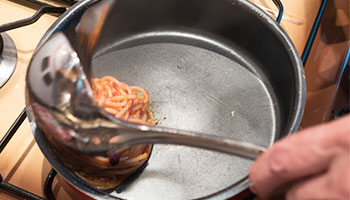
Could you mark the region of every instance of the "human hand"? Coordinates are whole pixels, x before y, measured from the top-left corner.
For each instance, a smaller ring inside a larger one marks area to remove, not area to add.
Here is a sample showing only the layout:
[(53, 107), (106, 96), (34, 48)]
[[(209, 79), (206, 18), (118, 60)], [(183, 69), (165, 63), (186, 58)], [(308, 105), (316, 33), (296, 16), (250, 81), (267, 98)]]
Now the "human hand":
[(277, 188), (287, 183), (295, 183), (286, 191), (286, 199), (298, 200), (303, 199), (350, 199), (350, 115), (346, 116), (328, 123), (305, 129), (280, 141), (275, 144), (259, 157), (251, 166), (249, 175), (251, 183), (250, 190), (262, 198), (267, 198)]

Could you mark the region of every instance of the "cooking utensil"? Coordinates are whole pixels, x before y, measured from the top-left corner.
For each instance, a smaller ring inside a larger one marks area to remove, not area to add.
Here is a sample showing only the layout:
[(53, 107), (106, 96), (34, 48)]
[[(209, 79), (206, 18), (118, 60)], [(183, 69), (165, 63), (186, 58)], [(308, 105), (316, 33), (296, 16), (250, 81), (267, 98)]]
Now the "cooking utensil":
[[(302, 115), (305, 93), (303, 70), (299, 57), (293, 45), (280, 27), (262, 11), (248, 2), (242, 1), (199, 1), (195, 0), (187, 1), (135, 1), (116, 1), (116, 7), (106, 16), (92, 63), (92, 75), (99, 77), (105, 75), (115, 76), (125, 82), (145, 87), (151, 94), (152, 108), (162, 126), (210, 133), (266, 147), (279, 138), (296, 130)], [(62, 162), (62, 158), (73, 157), (69, 160), (79, 159), (79, 155), (107, 155), (113, 150), (112, 135), (121, 134), (134, 129), (134, 134), (150, 130), (158, 134), (165, 129), (158, 127), (150, 127), (128, 123), (114, 118), (97, 106), (92, 99), (88, 81), (79, 63), (78, 54), (71, 53), (72, 48), (55, 32), (62, 31), (67, 37), (74, 49), (79, 49), (76, 45), (77, 37), (75, 31), (82, 12), (95, 1), (85, 1), (79, 3), (59, 19), (47, 33), (41, 46), (36, 52), (29, 67), (27, 78), (27, 101), (35, 122), (40, 129), (35, 129), (35, 137), (44, 154), (59, 173), (76, 187), (92, 196), (100, 194), (86, 184), (78, 180)], [(236, 193), (247, 187), (247, 169), (250, 163), (239, 159), (185, 148), (157, 146), (152, 157), (151, 162), (147, 169), (129, 190), (120, 194), (122, 198), (165, 197), (148, 190), (148, 184), (161, 190), (166, 194), (175, 190), (179, 181), (188, 192), (178, 192), (188, 198), (211, 195), (227, 197)], [(167, 184), (161, 184), (161, 179), (152, 180), (146, 177), (154, 170), (161, 174), (159, 168), (162, 164), (169, 167), (172, 173), (162, 177), (174, 181)], [(212, 158), (210, 163), (196, 167), (201, 175), (198, 180), (193, 172), (194, 160), (201, 163), (205, 160), (200, 155)], [(207, 181), (211, 183), (203, 189), (196, 187), (192, 180)], [(217, 178), (217, 174), (226, 174), (221, 178)], [(93, 133), (99, 129), (99, 136)], [(234, 165), (236, 170), (228, 168)], [(180, 141), (187, 144), (191, 141)], [(84, 163), (88, 169), (88, 163)]]

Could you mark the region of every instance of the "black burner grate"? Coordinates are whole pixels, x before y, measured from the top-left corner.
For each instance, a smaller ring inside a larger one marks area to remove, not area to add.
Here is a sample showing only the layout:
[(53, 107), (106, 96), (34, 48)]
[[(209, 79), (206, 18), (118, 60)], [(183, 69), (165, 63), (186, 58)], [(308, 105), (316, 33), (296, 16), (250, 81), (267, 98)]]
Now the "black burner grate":
[[(30, 200), (42, 200), (45, 198), (43, 198), (23, 189), (9, 183), (3, 180), (3, 179), (0, 173), (0, 190), (12, 196), (13, 196)], [(2, 152), (8, 143), (14, 135), (23, 122), (27, 116), (24, 108), (22, 111), (5, 135), (1, 140), (0, 143), (0, 153)]]
[[(5, 24), (0, 25), (0, 33), (6, 31), (24, 26), (31, 24), (35, 22), (44, 14), (50, 14), (58, 16), (67, 10), (65, 7), (57, 7), (35, 0), (11, 0), (20, 4), (37, 10), (37, 12), (32, 16), (28, 18)], [(56, 174), (55, 170), (51, 169), (49, 174), (44, 185), (44, 190), (45, 198), (41, 197), (26, 190), (22, 188), (16, 186), (3, 180), (3, 178), (0, 173), (0, 190), (7, 194), (11, 196), (16, 197), (23, 199), (34, 200), (55, 199), (52, 190), (52, 183)], [(20, 114), (6, 133), (0, 142), (0, 153), (1, 153), (14, 135), (23, 122), (27, 118), (26, 111), (25, 107)], [(63, 5), (70, 6), (77, 2), (74, 0), (52, 0), (53, 2), (57, 2)], [(0, 50), (2, 50), (2, 44)]]

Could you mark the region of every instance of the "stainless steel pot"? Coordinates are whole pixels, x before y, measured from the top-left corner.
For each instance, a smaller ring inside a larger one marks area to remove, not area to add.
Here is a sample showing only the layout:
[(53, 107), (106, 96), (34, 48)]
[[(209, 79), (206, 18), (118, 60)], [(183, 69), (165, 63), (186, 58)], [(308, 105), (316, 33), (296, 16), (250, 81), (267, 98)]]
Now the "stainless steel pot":
[[(143, 86), (150, 92), (153, 110), (161, 126), (202, 132), (231, 138), (267, 147), (280, 138), (297, 130), (303, 111), (305, 96), (305, 83), (301, 61), (293, 44), (278, 24), (257, 7), (243, 0), (118, 0), (114, 9), (107, 17), (92, 63), (94, 76), (112, 75), (129, 84)], [(56, 112), (58, 103), (75, 101), (72, 96), (56, 99), (60, 81), (65, 80), (53, 73), (59, 67), (64, 66), (74, 71), (74, 76), (83, 77), (84, 73), (81, 67), (73, 68), (79, 56), (67, 57), (62, 50), (77, 49), (77, 37), (75, 31), (83, 12), (97, 1), (87, 1), (78, 3), (61, 16), (45, 35), (35, 53), (28, 69), (26, 96), (35, 138), (46, 157), (59, 174), (81, 191), (95, 198), (112, 198), (110, 194), (94, 189), (77, 177), (62, 161), (78, 158), (81, 153), (89, 154), (98, 152), (84, 150), (84, 142), (77, 146), (72, 145), (70, 137), (83, 141), (85, 134), (76, 134), (83, 125), (92, 132), (94, 127), (89, 127), (89, 123), (81, 124), (79, 120), (67, 122), (69, 130), (55, 123), (72, 117), (63, 112)], [(250, 161), (222, 154), (180, 146), (164, 145), (156, 145), (147, 167), (131, 185), (119, 194), (111, 194), (119, 198), (134, 199), (159, 199), (218, 198), (226, 198), (234, 195), (248, 187), (247, 175)], [(121, 125), (136, 126), (116, 119), (103, 118), (116, 132)], [(63, 33), (72, 46), (65, 46), (52, 40), (57, 37), (57, 32)], [(89, 84), (82, 79), (81, 83), (72, 81), (74, 88), (78, 90), (81, 84)], [(78, 102), (82, 105), (93, 103), (88, 95), (85, 102)], [(100, 109), (91, 110), (92, 116), (100, 115)], [(66, 154), (67, 150), (73, 150), (73, 154)], [(78, 116), (89, 120), (85, 115)], [(66, 62), (73, 66), (65, 66)], [(83, 163), (89, 169), (88, 163)]]

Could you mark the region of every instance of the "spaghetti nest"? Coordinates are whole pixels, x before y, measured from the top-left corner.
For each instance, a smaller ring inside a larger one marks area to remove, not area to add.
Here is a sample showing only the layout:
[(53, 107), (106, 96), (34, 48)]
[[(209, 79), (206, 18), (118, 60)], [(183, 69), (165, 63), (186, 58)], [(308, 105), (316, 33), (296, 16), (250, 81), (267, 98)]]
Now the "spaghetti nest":
[(94, 97), (98, 104), (111, 114), (112, 114), (117, 118), (125, 120), (130, 122), (147, 125), (155, 125), (155, 118), (153, 114), (147, 105), (149, 101), (149, 93), (144, 89), (140, 87), (136, 86), (130, 86), (125, 83), (119, 81), (115, 78), (110, 76), (106, 76), (100, 79), (94, 78), (92, 82), (93, 82), (93, 91)]
[[(96, 78), (92, 78), (93, 95), (98, 104), (108, 112), (118, 118), (129, 122), (147, 125), (155, 125), (155, 117), (147, 105), (149, 101), (149, 93), (143, 88), (135, 86), (130, 86), (125, 83), (119, 81), (115, 78), (110, 76), (106, 76), (100, 79)], [(91, 160), (95, 165), (106, 166), (113, 166), (113, 175), (90, 174), (82, 171), (78, 172), (78, 175), (89, 184), (94, 187), (105, 190), (113, 188), (118, 185), (130, 175), (142, 166), (142, 164), (146, 162), (151, 152), (151, 145), (146, 144), (144, 145), (139, 145), (116, 152), (111, 157), (105, 157), (97, 156), (92, 158)]]

